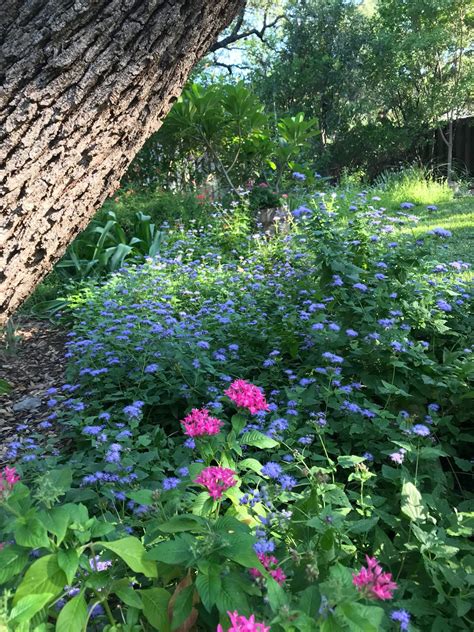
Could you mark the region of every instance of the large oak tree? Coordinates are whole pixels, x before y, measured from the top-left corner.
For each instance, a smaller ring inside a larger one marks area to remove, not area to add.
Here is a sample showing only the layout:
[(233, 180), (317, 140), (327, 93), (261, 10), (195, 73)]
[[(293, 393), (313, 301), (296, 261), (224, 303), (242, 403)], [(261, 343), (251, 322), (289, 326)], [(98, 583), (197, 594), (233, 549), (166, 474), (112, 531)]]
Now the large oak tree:
[(86, 226), (94, 212), (113, 191), (131, 160), (148, 136), (155, 131), (180, 92), (192, 67), (215, 41), (218, 34), (244, 6), (244, 0), (2, 0), (0, 12), (0, 173), (0, 323), (5, 321), (31, 292), (62, 254), (75, 235)]

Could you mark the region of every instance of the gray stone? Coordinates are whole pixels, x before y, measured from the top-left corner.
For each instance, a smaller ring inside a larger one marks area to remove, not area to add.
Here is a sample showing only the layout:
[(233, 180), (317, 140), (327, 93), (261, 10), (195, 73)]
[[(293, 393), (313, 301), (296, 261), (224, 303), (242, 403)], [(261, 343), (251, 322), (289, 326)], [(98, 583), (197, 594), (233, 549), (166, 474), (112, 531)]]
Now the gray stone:
[(31, 396), (26, 396), (12, 406), (13, 411), (18, 412), (33, 410), (37, 408), (41, 405), (41, 399), (37, 397)]

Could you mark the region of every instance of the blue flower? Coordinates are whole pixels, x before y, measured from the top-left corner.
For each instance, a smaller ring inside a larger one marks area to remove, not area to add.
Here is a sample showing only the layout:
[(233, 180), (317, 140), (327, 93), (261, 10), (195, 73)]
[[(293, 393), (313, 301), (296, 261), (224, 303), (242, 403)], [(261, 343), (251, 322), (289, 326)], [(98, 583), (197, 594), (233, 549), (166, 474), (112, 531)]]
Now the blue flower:
[(275, 479), (279, 477), (282, 471), (282, 469), (280, 465), (274, 462), (269, 462), (263, 466), (261, 470), (261, 472), (264, 476), (268, 476), (270, 478)]
[(353, 284), (352, 288), (357, 289), (362, 292), (367, 292), (368, 288), (366, 284), (362, 283), (358, 282), (358, 283)]
[(411, 432), (421, 437), (425, 437), (430, 435), (430, 431), (428, 427), (422, 424), (417, 424), (412, 427)]
[(446, 312), (450, 312), (452, 311), (452, 307), (450, 304), (443, 300), (438, 300), (437, 303), (438, 308), (442, 311)]
[(297, 485), (297, 483), (296, 479), (289, 475), (284, 474), (279, 478), (279, 482), (283, 490), (290, 490)]
[(165, 491), (167, 491), (176, 488), (180, 483), (181, 482), (179, 478), (174, 477), (164, 478), (162, 486)]
[(140, 417), (142, 410), (141, 410), (145, 402), (137, 400), (139, 401), (132, 402), (134, 403), (123, 408), (123, 411), (129, 418), (134, 419)]
[(414, 204), (410, 202), (402, 202), (400, 205), (401, 208), (404, 209), (409, 209), (414, 208), (415, 204)]
[(391, 612), (390, 618), (394, 621), (399, 622), (400, 626), (400, 631), (405, 632), (407, 631), (410, 623), (411, 615), (405, 610), (401, 609), (397, 610)]

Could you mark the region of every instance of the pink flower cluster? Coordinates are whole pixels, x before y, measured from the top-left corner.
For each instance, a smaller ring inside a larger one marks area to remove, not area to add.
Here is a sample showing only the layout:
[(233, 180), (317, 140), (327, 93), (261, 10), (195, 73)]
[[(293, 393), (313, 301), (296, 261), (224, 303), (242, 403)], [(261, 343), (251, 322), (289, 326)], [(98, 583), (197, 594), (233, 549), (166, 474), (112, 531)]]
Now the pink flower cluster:
[(3, 470), (0, 473), (0, 494), (11, 490), (16, 483), (19, 482), (20, 478), (16, 473), (15, 467), (11, 467), (5, 466)]
[(214, 466), (210, 466), (202, 470), (200, 474), (194, 479), (195, 483), (202, 485), (208, 489), (209, 493), (214, 500), (221, 498), (224, 491), (234, 486), (237, 482), (234, 478), (235, 473), (232, 469)]
[(216, 418), (211, 416), (206, 409), (192, 409), (191, 413), (186, 416), (181, 422), (184, 428), (184, 434), (191, 437), (196, 437), (213, 435), (218, 434), (223, 424), (223, 422)]
[[(248, 619), (244, 615), (239, 615), (236, 611), (232, 612), (227, 612), (231, 622), (231, 626), (226, 632), (270, 632), (270, 627), (265, 625), (264, 623), (255, 622), (255, 616), (251, 615)], [(224, 632), (224, 628), (219, 624), (216, 632)]]
[(393, 598), (393, 591), (397, 589), (397, 584), (392, 579), (392, 574), (384, 572), (375, 557), (373, 559), (366, 555), (367, 567), (362, 567), (358, 574), (353, 574), (353, 583), (359, 591), (369, 598), (384, 600), (388, 600)]
[(243, 408), (247, 408), (252, 414), (269, 409), (265, 396), (258, 387), (242, 379), (239, 379), (234, 381), (224, 393), (238, 406)]
[[(258, 558), (264, 567), (277, 582), (281, 585), (285, 582), (286, 578), (285, 574), (281, 568), (271, 568), (278, 566), (278, 561), (276, 557), (270, 555), (264, 554), (258, 554)], [(262, 573), (256, 568), (251, 568), (250, 573), (255, 579), (262, 577)]]

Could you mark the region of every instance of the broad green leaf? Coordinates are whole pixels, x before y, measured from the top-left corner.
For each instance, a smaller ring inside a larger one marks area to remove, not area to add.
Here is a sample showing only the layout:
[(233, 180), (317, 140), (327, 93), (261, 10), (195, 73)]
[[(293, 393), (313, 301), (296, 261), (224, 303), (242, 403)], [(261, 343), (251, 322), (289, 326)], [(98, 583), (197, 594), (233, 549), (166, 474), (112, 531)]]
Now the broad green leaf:
[(28, 551), (15, 545), (6, 545), (0, 552), (0, 584), (6, 583), (8, 581), (13, 577), (22, 571), (28, 561)]
[(401, 493), (401, 510), (403, 514), (413, 521), (425, 522), (427, 517), (421, 494), (413, 483), (404, 480)]
[(87, 604), (82, 593), (72, 598), (60, 611), (56, 624), (56, 632), (81, 632), (84, 630), (87, 620), (88, 615)]
[(39, 548), (47, 548), (50, 544), (46, 529), (37, 517), (31, 517), (23, 521), (19, 519), (17, 520), (13, 530), (15, 541), (18, 545), (34, 549)]
[(349, 532), (354, 534), (365, 533), (369, 532), (377, 524), (379, 520), (379, 516), (373, 516), (369, 518), (362, 519), (352, 523), (348, 528)]
[(68, 585), (72, 584), (79, 564), (79, 556), (78, 552), (74, 549), (59, 549), (57, 555), (58, 566), (64, 571), (66, 576)]
[(204, 519), (198, 516), (188, 515), (176, 515), (169, 520), (157, 526), (157, 529), (165, 533), (175, 533), (189, 531), (203, 532), (206, 528)]
[(272, 578), (268, 578), (266, 583), (267, 589), (268, 600), (271, 608), (274, 613), (278, 613), (281, 608), (288, 605), (288, 596), (283, 588), (276, 580)]
[(54, 596), (50, 593), (43, 593), (37, 594), (28, 595), (19, 600), (10, 613), (10, 622), (15, 622), (16, 624), (26, 622), (31, 620), (35, 614), (39, 612)]
[(63, 570), (59, 567), (56, 555), (52, 554), (40, 558), (33, 563), (27, 571), (15, 593), (13, 601), (14, 606), (24, 597), (33, 594), (41, 594), (50, 593), (54, 597), (61, 593), (64, 587), (67, 583), (67, 579)]
[(196, 587), (202, 602), (207, 611), (210, 612), (217, 601), (221, 588), (221, 568), (216, 564), (208, 564), (206, 573), (202, 572), (199, 573), (196, 578)]
[(164, 588), (152, 588), (139, 591), (139, 593), (143, 603), (143, 612), (150, 625), (161, 632), (169, 632), (170, 629), (170, 625), (168, 617), (168, 605), (171, 596)]
[(351, 632), (380, 632), (382, 623), (384, 616), (384, 611), (382, 608), (374, 606), (367, 606), (357, 603), (343, 603), (338, 606), (337, 610), (338, 614), (343, 614), (345, 619), (347, 620), (348, 626)]
[(308, 615), (315, 618), (317, 617), (318, 612), (321, 602), (321, 596), (318, 587), (314, 585), (312, 586), (308, 586), (301, 594), (299, 602), (299, 609)]
[(196, 540), (188, 534), (184, 534), (172, 540), (161, 542), (147, 552), (146, 557), (147, 560), (154, 560), (166, 563), (171, 565), (182, 564), (186, 562), (191, 562), (194, 557), (191, 550), (191, 546)]
[(143, 609), (143, 603), (141, 598), (139, 592), (133, 589), (130, 585), (129, 579), (125, 579), (118, 580), (113, 583), (111, 587), (111, 592), (115, 593), (125, 604), (131, 607), (139, 609)]
[(258, 431), (254, 430), (243, 434), (240, 438), (240, 442), (242, 445), (246, 445), (262, 449), (266, 449), (273, 448), (278, 446), (278, 442), (271, 438)]
[(366, 458), (352, 455), (349, 455), (345, 456), (340, 456), (337, 458), (337, 462), (341, 467), (346, 468), (354, 467), (357, 464), (359, 464), (366, 460), (364, 459)]
[(239, 467), (241, 469), (249, 469), (257, 473), (260, 473), (262, 468), (262, 464), (256, 459), (252, 458), (246, 458), (240, 462)]
[(237, 436), (239, 435), (241, 431), (245, 426), (247, 422), (247, 421), (244, 415), (238, 414), (236, 414), (232, 416), (231, 420), (232, 428)]
[(179, 628), (188, 618), (191, 614), (193, 607), (193, 599), (195, 588), (195, 584), (190, 584), (182, 589), (177, 595), (173, 606), (172, 629)]
[(103, 541), (96, 543), (113, 552), (117, 555), (135, 572), (143, 573), (146, 577), (157, 578), (157, 569), (155, 564), (149, 558), (145, 558), (146, 551), (142, 543), (137, 538), (130, 536), (117, 541), (109, 542)]

